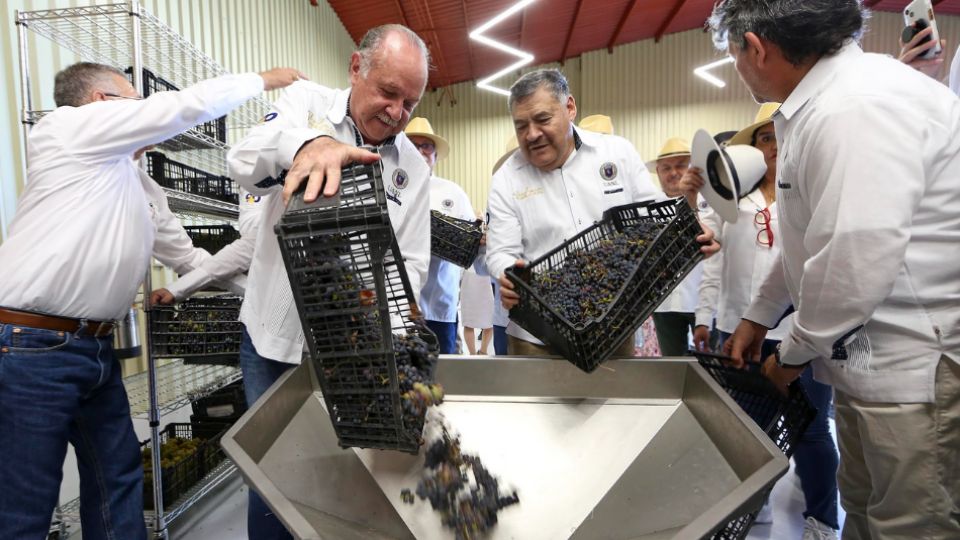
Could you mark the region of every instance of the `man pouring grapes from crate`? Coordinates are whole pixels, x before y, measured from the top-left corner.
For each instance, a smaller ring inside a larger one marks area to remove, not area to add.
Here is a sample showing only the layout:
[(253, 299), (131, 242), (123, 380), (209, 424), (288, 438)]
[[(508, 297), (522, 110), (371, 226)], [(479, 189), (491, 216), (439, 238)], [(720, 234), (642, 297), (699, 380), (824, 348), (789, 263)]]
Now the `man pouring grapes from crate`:
[[(535, 260), (600, 220), (605, 210), (617, 206), (664, 197), (654, 187), (643, 161), (629, 141), (620, 137), (581, 130), (574, 126), (577, 107), (564, 74), (554, 68), (527, 73), (511, 87), (509, 105), (520, 150), (508, 159), (493, 177), (489, 198), (490, 217), (486, 261), (488, 272), (500, 280), (503, 306), (511, 309), (520, 301), (513, 284), (504, 274), (505, 270), (525, 261)], [(509, 354), (529, 356), (552, 354), (551, 348), (512, 321), (507, 329)], [(713, 253), (718, 247), (709, 230), (698, 238), (704, 253)], [(618, 356), (633, 356), (633, 342), (630, 338), (614, 354)]]

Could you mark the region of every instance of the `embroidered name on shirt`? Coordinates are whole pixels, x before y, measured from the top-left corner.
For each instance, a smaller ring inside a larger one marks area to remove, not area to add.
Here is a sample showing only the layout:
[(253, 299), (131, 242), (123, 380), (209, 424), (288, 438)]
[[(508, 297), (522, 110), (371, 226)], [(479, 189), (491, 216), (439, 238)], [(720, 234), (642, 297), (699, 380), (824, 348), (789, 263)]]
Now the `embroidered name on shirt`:
[(513, 196), (517, 200), (524, 200), (531, 197), (544, 194), (545, 192), (544, 188), (527, 188), (527, 189), (520, 191), (515, 192)]
[(619, 193), (624, 191), (625, 190), (621, 187), (613, 189), (608, 189), (604, 191), (604, 195), (605, 193), (606, 195)]

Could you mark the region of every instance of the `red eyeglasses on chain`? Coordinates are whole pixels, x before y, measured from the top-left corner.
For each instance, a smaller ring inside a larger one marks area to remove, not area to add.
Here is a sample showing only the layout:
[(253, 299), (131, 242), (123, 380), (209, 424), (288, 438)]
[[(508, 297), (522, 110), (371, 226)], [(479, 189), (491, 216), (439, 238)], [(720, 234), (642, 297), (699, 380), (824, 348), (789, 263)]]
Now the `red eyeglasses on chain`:
[(772, 248), (773, 247), (774, 239), (773, 231), (771, 227), (771, 214), (769, 208), (763, 208), (765, 209), (758, 210), (754, 219), (755, 224), (762, 228), (758, 231), (757, 238), (757, 242), (762, 245)]

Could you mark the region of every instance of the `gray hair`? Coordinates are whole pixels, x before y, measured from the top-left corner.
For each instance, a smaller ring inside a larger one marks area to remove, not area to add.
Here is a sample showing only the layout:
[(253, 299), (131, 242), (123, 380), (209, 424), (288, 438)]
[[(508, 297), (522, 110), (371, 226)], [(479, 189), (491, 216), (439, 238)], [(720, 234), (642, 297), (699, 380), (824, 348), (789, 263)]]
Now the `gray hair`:
[(360, 65), (361, 75), (366, 77), (370, 69), (376, 62), (376, 55), (379, 51), (385, 38), (392, 33), (398, 33), (405, 37), (409, 43), (417, 47), (423, 55), (425, 66), (429, 69), (431, 59), (429, 49), (423, 40), (412, 30), (402, 24), (386, 24), (369, 29), (361, 40), (357, 50), (361, 59)]
[(556, 69), (539, 69), (525, 74), (511, 86), (508, 104), (509, 110), (512, 111), (515, 104), (526, 99), (542, 87), (546, 87), (559, 102), (565, 103), (570, 94), (569, 84), (563, 73)]
[(71, 65), (57, 73), (54, 84), (54, 99), (56, 106), (71, 106), (76, 107), (89, 103), (91, 91), (102, 88), (105, 84), (113, 84), (109, 76), (116, 75), (126, 77), (121, 71), (109, 65), (87, 62), (80, 62)]
[(860, 39), (869, 13), (862, 7), (861, 0), (727, 0), (716, 5), (708, 21), (717, 48), (726, 52), (731, 42), (740, 48), (746, 47), (745, 34), (751, 32), (775, 44), (781, 51), (785, 59), (795, 66), (838, 52), (847, 41)]

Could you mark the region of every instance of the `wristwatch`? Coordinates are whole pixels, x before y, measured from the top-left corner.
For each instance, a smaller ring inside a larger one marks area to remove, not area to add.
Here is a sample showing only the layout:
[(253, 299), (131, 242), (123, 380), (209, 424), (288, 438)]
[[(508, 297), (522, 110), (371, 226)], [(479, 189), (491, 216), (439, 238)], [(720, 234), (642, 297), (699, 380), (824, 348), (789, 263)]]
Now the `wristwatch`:
[(778, 343), (774, 350), (774, 354), (777, 366), (782, 368), (797, 369), (802, 369), (806, 367), (811, 362), (809, 361), (803, 364), (798, 365), (790, 364), (786, 364), (782, 362), (780, 353), (781, 343)]

